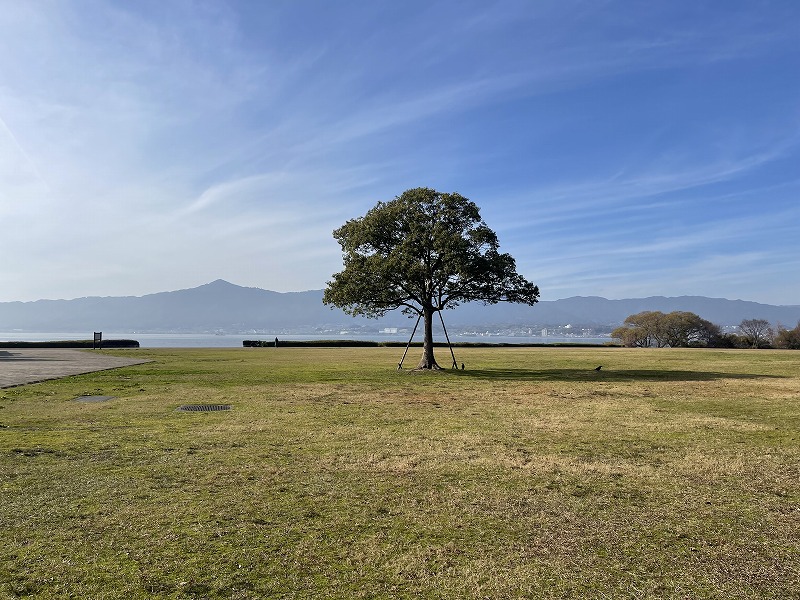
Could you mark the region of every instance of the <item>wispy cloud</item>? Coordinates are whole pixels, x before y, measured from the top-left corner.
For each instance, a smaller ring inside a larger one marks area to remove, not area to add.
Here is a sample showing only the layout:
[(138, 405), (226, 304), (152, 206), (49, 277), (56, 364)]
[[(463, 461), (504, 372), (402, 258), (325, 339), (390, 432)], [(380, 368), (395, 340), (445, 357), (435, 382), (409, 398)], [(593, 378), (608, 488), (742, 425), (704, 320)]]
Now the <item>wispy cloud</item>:
[(777, 293), (777, 270), (800, 266), (778, 241), (756, 233), (757, 228), (796, 237), (792, 165), (798, 157), (800, 85), (788, 75), (800, 67), (794, 29), (800, 10), (788, 4), (761, 11), (742, 3), (730, 10), (672, 3), (566, 2), (432, 3), (413, 11), (388, 3), (357, 7), (308, 3), (202, 4), (178, 1), (161, 6), (96, 2), (10, 4), (0, 15), (0, 213), (9, 247), (25, 248), (0, 274), (1, 299), (159, 291), (224, 277), (242, 284), (284, 290), (320, 287), (340, 266), (340, 253), (330, 234), (336, 226), (410, 187), (427, 184), (457, 190), (474, 199), (509, 251), (547, 293), (620, 295), (662, 289), (670, 277), (701, 289), (709, 280), (738, 291), (739, 271), (750, 274), (766, 293)]

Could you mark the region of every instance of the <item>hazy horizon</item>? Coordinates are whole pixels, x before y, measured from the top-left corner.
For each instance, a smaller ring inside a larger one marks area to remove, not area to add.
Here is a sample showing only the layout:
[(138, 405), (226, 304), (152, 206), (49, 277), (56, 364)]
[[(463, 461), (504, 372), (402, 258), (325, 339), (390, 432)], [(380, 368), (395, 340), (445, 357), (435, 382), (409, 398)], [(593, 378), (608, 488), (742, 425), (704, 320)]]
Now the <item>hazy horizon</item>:
[[(64, 301), (79, 300), (85, 298), (139, 298), (159, 294), (192, 290), (221, 282), (235, 287), (246, 288), (281, 294), (301, 294), (311, 292), (322, 292), (323, 288), (300, 290), (292, 290), (283, 292), (254, 286), (241, 285), (222, 278), (187, 288), (168, 289), (144, 294), (124, 294), (109, 296), (81, 296), (70, 298), (40, 298), (32, 300), (0, 300), (0, 303), (52, 301)], [(707, 298), (713, 300), (722, 300), (748, 302), (754, 302), (774, 306), (800, 306), (800, 301), (793, 304), (779, 304), (771, 302), (761, 302), (749, 300), (742, 298), (729, 298), (717, 296), (705, 296), (694, 294), (671, 295), (667, 294), (654, 294), (650, 296), (619, 298), (610, 298), (593, 294), (578, 294), (562, 298), (540, 298), (539, 302), (552, 302), (574, 298), (599, 298), (612, 301), (636, 300), (659, 297), (670, 298), (690, 297)]]

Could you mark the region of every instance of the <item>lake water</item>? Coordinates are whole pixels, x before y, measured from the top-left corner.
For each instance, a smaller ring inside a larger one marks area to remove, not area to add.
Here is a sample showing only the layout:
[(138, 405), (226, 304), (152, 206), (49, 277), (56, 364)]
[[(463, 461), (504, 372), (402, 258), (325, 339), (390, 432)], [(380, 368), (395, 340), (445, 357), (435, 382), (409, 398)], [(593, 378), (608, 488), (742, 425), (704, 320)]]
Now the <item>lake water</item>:
[[(103, 339), (131, 339), (139, 341), (141, 348), (216, 348), (233, 347), (241, 348), (244, 340), (260, 340), (273, 341), (276, 335), (240, 334), (229, 334), (219, 335), (203, 333), (149, 333), (103, 332)], [(451, 335), (451, 342), (532, 344), (551, 343), (570, 343), (603, 344), (613, 341), (608, 337), (533, 337), (490, 335)], [(323, 340), (358, 340), (407, 343), (408, 339), (407, 334), (382, 334), (344, 333), (342, 334), (308, 335), (278, 335), (279, 339), (304, 341)], [(64, 333), (31, 332), (0, 332), (0, 341), (27, 341), (92, 340), (92, 332)], [(414, 342), (422, 342), (422, 337), (419, 333), (414, 337)], [(444, 337), (435, 336), (435, 342), (445, 342)]]

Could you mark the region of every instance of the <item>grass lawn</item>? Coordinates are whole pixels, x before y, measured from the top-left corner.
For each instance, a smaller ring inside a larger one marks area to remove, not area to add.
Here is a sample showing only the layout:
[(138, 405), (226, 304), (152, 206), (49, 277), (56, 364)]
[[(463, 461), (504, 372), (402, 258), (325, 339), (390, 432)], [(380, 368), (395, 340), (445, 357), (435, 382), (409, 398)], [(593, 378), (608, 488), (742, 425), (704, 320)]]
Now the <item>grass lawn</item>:
[[(259, 348), (111, 351), (115, 355), (153, 358), (148, 364), (0, 391), (0, 598), (800, 598), (800, 352), (559, 348), (462, 349), (456, 354), (467, 370), (417, 374), (393, 370), (402, 348)], [(184, 404), (230, 404), (229, 412), (181, 412)], [(76, 402), (81, 395), (115, 396), (107, 402)]]

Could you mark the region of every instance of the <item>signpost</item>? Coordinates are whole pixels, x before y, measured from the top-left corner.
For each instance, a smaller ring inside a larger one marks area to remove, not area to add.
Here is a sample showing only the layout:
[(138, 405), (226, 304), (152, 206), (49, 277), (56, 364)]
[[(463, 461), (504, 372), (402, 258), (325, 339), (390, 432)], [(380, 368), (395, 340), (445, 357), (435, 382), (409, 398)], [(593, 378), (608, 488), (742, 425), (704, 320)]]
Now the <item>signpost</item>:
[(102, 332), (94, 332), (93, 343), (93, 349), (101, 349), (102, 345)]

